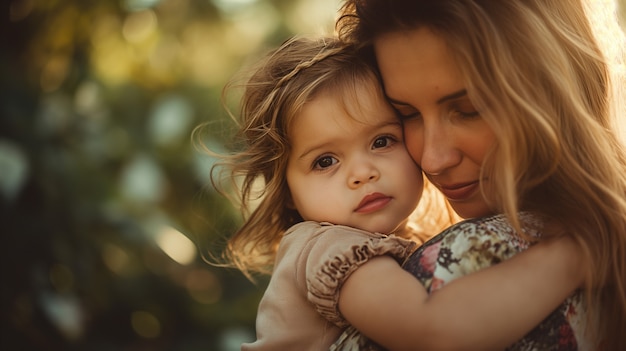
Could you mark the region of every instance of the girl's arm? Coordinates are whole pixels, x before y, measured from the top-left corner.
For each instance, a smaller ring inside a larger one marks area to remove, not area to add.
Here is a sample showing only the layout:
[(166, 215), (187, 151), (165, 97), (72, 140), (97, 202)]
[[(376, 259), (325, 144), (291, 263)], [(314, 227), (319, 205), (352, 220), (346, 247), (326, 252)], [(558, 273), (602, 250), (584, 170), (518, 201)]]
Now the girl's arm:
[(341, 289), (339, 297), (339, 309), (348, 322), (365, 335), (390, 350), (413, 350), (417, 349), (438, 350), (456, 349), (471, 350), (500, 350), (520, 339), (543, 320), (583, 283), (583, 270), (578, 247), (569, 237), (541, 242), (506, 261), (455, 280), (429, 296), (418, 280), (399, 266), (393, 259), (383, 256), (372, 259), (354, 272), (346, 281)]

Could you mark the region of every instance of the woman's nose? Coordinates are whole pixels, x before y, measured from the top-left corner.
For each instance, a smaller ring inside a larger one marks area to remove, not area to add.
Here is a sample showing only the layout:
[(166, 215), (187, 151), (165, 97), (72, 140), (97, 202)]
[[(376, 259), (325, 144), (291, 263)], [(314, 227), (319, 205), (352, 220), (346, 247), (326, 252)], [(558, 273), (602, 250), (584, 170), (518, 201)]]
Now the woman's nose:
[(424, 134), (424, 140), (422, 146), (422, 152), (420, 165), (425, 173), (432, 175), (437, 175), (442, 173), (460, 163), (461, 159), (461, 154), (455, 146), (454, 136), (443, 128), (433, 128), (430, 130), (426, 130)]

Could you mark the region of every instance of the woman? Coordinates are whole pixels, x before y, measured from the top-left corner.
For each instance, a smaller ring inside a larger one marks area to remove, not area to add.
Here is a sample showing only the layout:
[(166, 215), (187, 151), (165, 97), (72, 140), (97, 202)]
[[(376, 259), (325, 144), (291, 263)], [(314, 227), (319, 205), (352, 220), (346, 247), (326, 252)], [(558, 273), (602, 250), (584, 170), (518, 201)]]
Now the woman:
[[(626, 158), (623, 147), (612, 127), (611, 84), (607, 63), (594, 38), (582, 4), (578, 1), (406, 0), (350, 0), (343, 6), (337, 29), (344, 39), (359, 43), (378, 67), (388, 99), (404, 122), (407, 149), (431, 182), (441, 191), (454, 210), (464, 219), (503, 214), (520, 234), (525, 229), (519, 213), (541, 218), (546, 224), (539, 241), (563, 235), (573, 239), (580, 245), (585, 277), (583, 301), (586, 308), (586, 318), (572, 318), (568, 301), (521, 340), (512, 345), (510, 349), (587, 349), (626, 350), (626, 225)], [(489, 250), (466, 244), (471, 238), (465, 233), (449, 230), (427, 243), (410, 258), (405, 265), (431, 292), (459, 276), (511, 257), (515, 252), (490, 259), (484, 257)], [(347, 331), (336, 345), (339, 349), (359, 337)], [(567, 334), (571, 330), (584, 330), (585, 336)], [(509, 242), (502, 240), (487, 245), (508, 246)], [(482, 264), (466, 265), (468, 256)], [(456, 271), (447, 270), (449, 262), (456, 262)], [(568, 327), (564, 336), (554, 325)], [(467, 225), (479, 226), (484, 220), (477, 219)], [(566, 319), (567, 323), (554, 323), (554, 318)], [(361, 349), (372, 346), (361, 340)], [(520, 278), (519, 290), (525, 289)], [(567, 300), (578, 299), (576, 293)], [(555, 284), (553, 290), (563, 289)]]

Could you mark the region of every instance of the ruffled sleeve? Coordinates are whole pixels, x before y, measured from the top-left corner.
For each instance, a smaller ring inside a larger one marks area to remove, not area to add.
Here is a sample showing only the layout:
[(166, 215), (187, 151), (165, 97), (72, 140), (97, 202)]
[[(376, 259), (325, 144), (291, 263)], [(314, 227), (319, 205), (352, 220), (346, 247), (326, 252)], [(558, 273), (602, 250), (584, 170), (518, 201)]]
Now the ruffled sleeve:
[(350, 274), (373, 257), (388, 255), (394, 258), (401, 265), (416, 247), (414, 242), (391, 235), (374, 234), (348, 227), (335, 225), (327, 225), (320, 228), (320, 232), (315, 242), (306, 256), (306, 282), (308, 293), (308, 300), (315, 305), (317, 311), (326, 319), (339, 327), (344, 327), (348, 325), (347, 321), (340, 314), (338, 308), (338, 298), (339, 290)]

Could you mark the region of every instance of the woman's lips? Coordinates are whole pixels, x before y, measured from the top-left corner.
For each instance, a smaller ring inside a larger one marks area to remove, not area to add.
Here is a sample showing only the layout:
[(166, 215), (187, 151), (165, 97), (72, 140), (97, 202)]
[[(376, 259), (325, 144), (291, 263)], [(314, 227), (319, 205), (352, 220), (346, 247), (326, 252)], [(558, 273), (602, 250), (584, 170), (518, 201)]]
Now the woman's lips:
[(390, 202), (392, 198), (383, 194), (379, 193), (375, 193), (367, 195), (363, 198), (355, 210), (355, 212), (360, 213), (369, 213), (377, 211), (383, 208)]
[(459, 201), (467, 199), (477, 191), (479, 186), (479, 182), (474, 182), (460, 184), (456, 184), (447, 186), (439, 185), (439, 188), (446, 198), (453, 201)]

